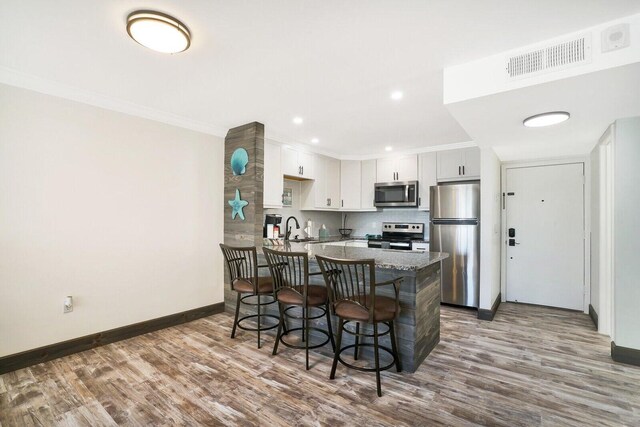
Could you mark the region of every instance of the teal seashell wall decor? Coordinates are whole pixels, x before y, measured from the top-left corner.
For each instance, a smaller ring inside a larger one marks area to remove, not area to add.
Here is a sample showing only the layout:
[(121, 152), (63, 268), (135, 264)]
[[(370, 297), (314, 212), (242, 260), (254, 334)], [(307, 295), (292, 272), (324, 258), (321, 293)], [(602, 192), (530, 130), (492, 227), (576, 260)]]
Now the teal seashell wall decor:
[(243, 175), (246, 173), (246, 166), (249, 161), (249, 157), (247, 151), (243, 148), (237, 148), (232, 154), (230, 163), (232, 171), (234, 176)]

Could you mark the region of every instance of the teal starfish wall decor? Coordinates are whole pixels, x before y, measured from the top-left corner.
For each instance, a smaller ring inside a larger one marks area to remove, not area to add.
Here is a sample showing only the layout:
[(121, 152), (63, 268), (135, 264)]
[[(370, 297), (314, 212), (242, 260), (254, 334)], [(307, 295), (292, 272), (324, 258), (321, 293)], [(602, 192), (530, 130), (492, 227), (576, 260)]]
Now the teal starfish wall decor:
[(234, 220), (238, 215), (241, 220), (245, 220), (244, 211), (243, 213), (243, 208), (249, 204), (248, 202), (240, 198), (240, 190), (236, 188), (235, 199), (228, 201), (229, 205), (233, 208), (231, 216)]

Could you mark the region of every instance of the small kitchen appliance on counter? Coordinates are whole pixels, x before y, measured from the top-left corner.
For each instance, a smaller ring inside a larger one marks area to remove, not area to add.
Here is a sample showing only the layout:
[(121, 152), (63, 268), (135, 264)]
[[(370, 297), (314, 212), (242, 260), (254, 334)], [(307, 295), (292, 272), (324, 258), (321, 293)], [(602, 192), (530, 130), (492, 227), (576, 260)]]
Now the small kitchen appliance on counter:
[(265, 214), (265, 221), (263, 229), (263, 237), (271, 239), (278, 239), (280, 232), (280, 225), (282, 221), (282, 216), (278, 214)]
[(368, 248), (376, 248), (402, 250), (412, 250), (412, 242), (424, 240), (424, 224), (420, 223), (402, 223), (382, 222), (382, 235), (379, 237), (368, 237)]

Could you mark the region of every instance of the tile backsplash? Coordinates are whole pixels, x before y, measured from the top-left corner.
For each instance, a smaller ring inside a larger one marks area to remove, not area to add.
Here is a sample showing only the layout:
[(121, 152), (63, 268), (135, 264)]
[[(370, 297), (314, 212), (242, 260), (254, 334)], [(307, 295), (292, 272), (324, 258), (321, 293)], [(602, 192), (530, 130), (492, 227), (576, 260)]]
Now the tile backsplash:
[(419, 211), (416, 209), (404, 209), (386, 209), (375, 212), (351, 212), (342, 214), (346, 216), (346, 227), (353, 229), (352, 235), (357, 236), (363, 236), (367, 234), (382, 234), (382, 222), (400, 222), (423, 223), (425, 226), (425, 239), (428, 240), (429, 230), (429, 211)]

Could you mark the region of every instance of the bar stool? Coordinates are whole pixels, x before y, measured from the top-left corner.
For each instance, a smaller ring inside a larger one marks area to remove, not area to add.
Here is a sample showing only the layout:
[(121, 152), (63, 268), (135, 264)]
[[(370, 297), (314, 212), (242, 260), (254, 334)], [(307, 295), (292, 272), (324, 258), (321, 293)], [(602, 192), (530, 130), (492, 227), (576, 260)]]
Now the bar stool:
[[(319, 348), (330, 341), (335, 352), (335, 346), (329, 311), (328, 289), (324, 286), (309, 285), (309, 276), (322, 274), (321, 272), (309, 273), (308, 256), (306, 252), (295, 252), (277, 251), (266, 248), (262, 248), (271, 273), (275, 298), (278, 302), (280, 317), (275, 344), (272, 354), (276, 356), (279, 343), (291, 348), (305, 349), (306, 370), (309, 370), (309, 349)], [(305, 345), (298, 345), (286, 342), (282, 337), (296, 331), (301, 331), (301, 340)], [(310, 329), (323, 334), (328, 338), (321, 343), (310, 345), (309, 338)], [(309, 326), (309, 321), (323, 317), (326, 316), (327, 324), (327, 330)], [(302, 326), (286, 330), (286, 318), (301, 320)], [(290, 313), (290, 309), (301, 308), (301, 316)], [(321, 313), (314, 316), (309, 313), (313, 309), (318, 309)]]
[[(398, 353), (394, 327), (394, 322), (400, 313), (399, 298), (399, 285), (403, 278), (398, 278), (376, 284), (375, 273), (375, 263), (374, 259), (360, 260), (351, 260), (331, 258), (315, 255), (326, 283), (330, 290), (332, 311), (339, 319), (337, 346), (334, 356), (330, 379), (334, 379), (338, 361), (347, 367), (361, 371), (369, 372), (376, 371), (377, 396), (382, 396), (381, 389), (380, 372), (389, 369), (395, 364), (398, 373), (402, 371)], [(354, 359), (358, 359), (358, 351), (360, 347), (374, 347), (375, 368), (357, 366), (346, 362), (341, 357), (342, 352), (354, 348)], [(395, 298), (376, 295), (376, 288), (386, 285), (393, 285), (395, 293)], [(386, 366), (380, 367), (379, 350), (383, 350), (393, 357), (393, 361)], [(342, 335), (343, 331), (355, 336), (355, 344), (342, 347)], [(373, 325), (373, 334), (360, 333), (359, 323), (367, 323)], [(379, 345), (379, 338), (390, 334), (391, 348)], [(360, 337), (373, 337), (373, 344), (359, 342)], [(351, 322), (356, 322), (355, 332), (344, 327)], [(378, 329), (379, 322), (384, 324), (388, 329), (380, 333)]]
[[(264, 265), (258, 265), (256, 247), (236, 247), (220, 244), (221, 249), (229, 272), (231, 289), (237, 293), (237, 297), (234, 321), (232, 330), (231, 338), (235, 338), (236, 328), (248, 331), (257, 331), (258, 347), (261, 348), (260, 335), (261, 331), (273, 329), (280, 324), (278, 316), (267, 314), (261, 314), (261, 308), (276, 302), (276, 300), (262, 302), (260, 297), (273, 297), (273, 284), (270, 276), (258, 276), (258, 268), (268, 267)], [(240, 304), (257, 307), (257, 314), (246, 315), (239, 319)], [(275, 318), (279, 323), (268, 326), (262, 324), (262, 317)], [(257, 327), (252, 327), (241, 325), (244, 320), (257, 318)], [(257, 297), (257, 303), (245, 301), (253, 297)]]

